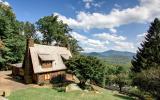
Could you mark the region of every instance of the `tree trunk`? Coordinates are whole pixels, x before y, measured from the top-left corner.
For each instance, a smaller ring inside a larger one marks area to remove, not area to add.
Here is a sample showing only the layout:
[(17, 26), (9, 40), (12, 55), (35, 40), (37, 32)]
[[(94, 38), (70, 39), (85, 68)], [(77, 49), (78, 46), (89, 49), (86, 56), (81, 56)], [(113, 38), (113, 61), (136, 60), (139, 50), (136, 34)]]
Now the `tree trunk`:
[(122, 92), (122, 87), (123, 86), (119, 85), (119, 91)]

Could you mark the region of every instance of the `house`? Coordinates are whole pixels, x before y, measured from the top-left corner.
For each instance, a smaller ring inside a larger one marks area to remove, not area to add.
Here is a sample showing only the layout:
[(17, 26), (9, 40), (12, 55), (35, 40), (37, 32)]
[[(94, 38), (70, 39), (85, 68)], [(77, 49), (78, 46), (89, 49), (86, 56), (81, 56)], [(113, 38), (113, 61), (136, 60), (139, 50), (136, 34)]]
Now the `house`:
[(66, 60), (67, 60), (71, 57), (72, 57), (71, 53), (66, 47), (52, 46), (36, 44), (33, 43), (35, 42), (31, 39), (28, 39), (27, 42), (26, 51), (23, 63), (16, 64), (12, 64), (12, 75), (15, 76), (21, 76), (24, 80), (24, 82), (28, 84), (31, 83), (36, 83), (38, 84), (43, 83), (47, 83), (51, 81), (51, 80), (57, 82), (60, 80), (62, 80), (66, 79), (66, 69), (67, 69), (63, 61)]

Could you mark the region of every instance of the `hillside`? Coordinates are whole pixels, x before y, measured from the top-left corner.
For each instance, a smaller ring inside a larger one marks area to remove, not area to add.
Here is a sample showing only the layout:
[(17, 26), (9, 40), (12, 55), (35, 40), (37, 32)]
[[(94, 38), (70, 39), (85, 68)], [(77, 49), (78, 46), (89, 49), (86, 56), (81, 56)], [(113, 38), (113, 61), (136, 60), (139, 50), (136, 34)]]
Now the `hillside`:
[(131, 52), (121, 51), (110, 50), (108, 51), (102, 52), (98, 52), (84, 53), (87, 55), (91, 56), (95, 56), (101, 58), (107, 62), (107, 63), (111, 64), (115, 64), (118, 65), (116, 64), (121, 65), (130, 65), (130, 62), (133, 57), (133, 56), (136, 54)]

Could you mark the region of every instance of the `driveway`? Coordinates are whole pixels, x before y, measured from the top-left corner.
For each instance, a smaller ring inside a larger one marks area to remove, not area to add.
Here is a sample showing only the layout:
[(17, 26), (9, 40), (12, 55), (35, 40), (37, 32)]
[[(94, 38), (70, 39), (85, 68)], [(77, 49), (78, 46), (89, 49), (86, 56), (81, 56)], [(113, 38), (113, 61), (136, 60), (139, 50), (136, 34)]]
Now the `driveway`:
[(11, 75), (11, 71), (0, 71), (0, 90), (7, 91), (11, 91), (9, 92), (21, 89), (30, 88), (28, 87), (32, 87), (35, 85), (31, 84), (27, 85), (23, 83), (19, 82), (18, 81), (13, 79), (10, 75)]

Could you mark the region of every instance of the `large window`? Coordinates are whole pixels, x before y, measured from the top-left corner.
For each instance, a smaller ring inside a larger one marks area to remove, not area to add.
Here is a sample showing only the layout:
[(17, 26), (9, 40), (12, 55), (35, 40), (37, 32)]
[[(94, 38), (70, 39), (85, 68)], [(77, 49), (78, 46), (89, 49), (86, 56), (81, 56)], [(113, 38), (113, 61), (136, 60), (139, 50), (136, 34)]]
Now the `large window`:
[(50, 80), (50, 74), (45, 74), (45, 80)]

